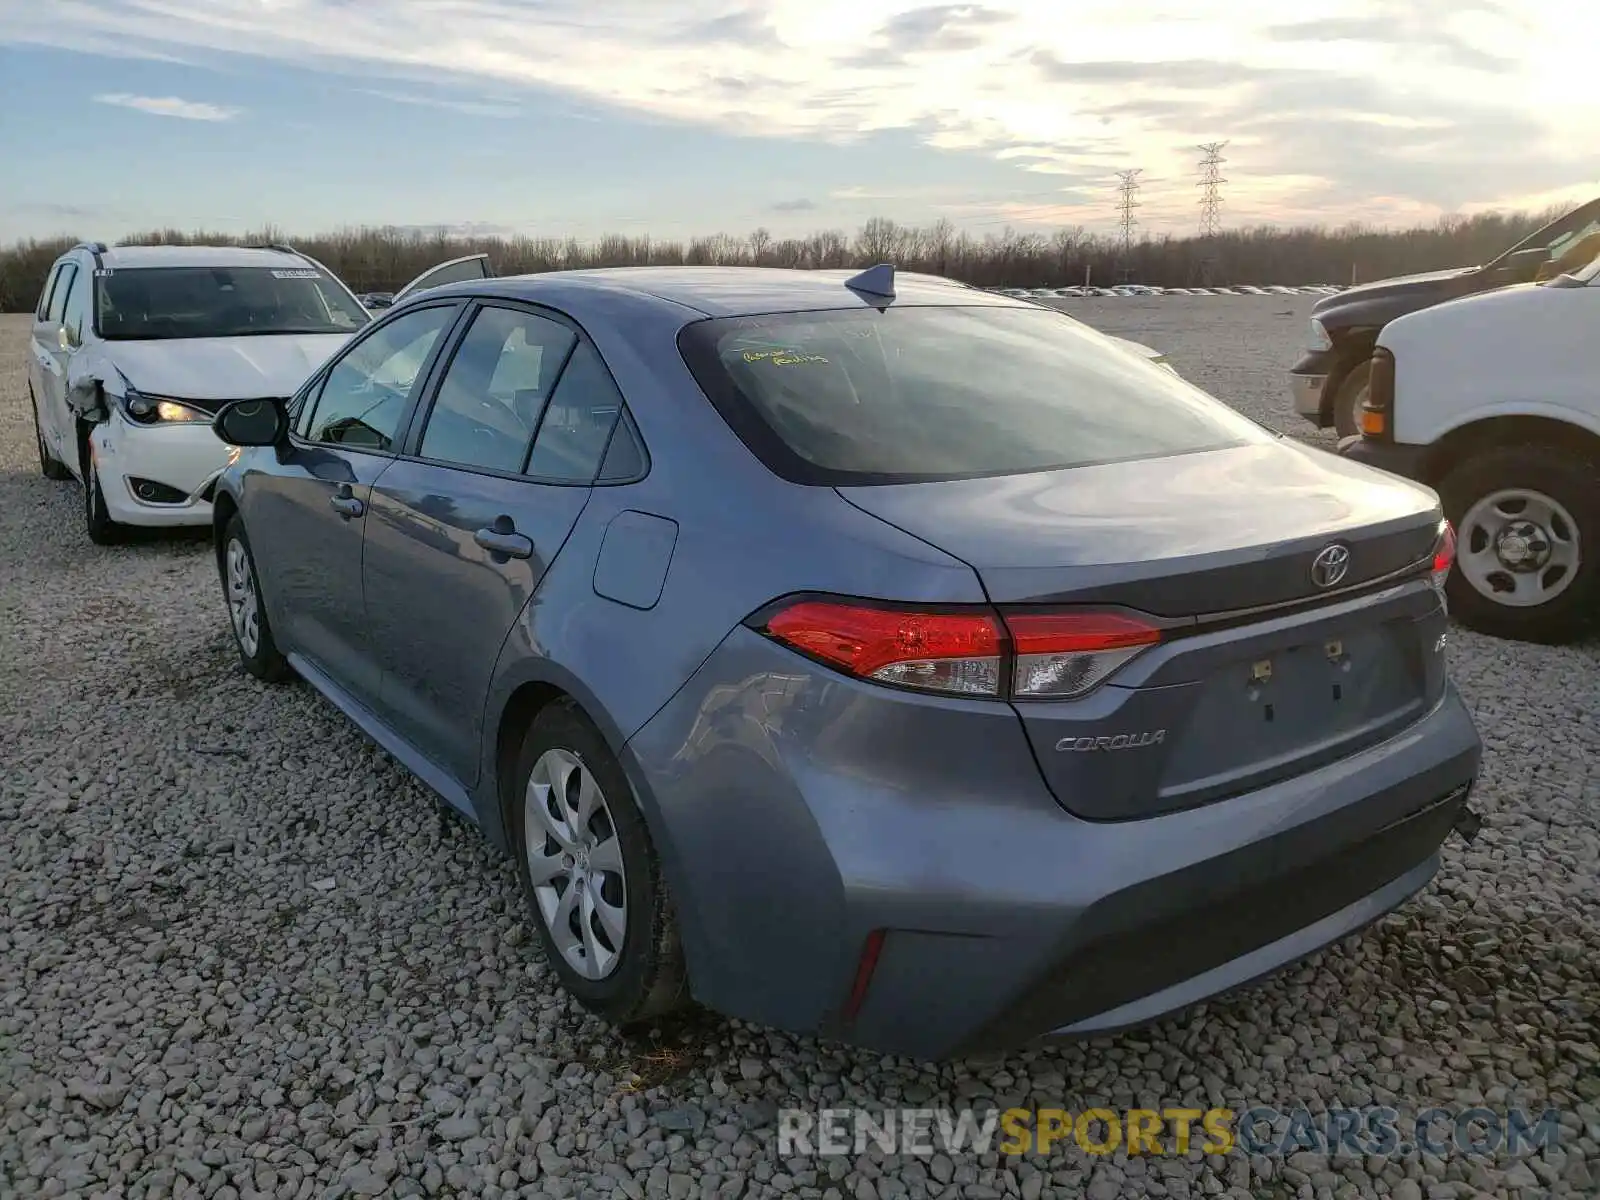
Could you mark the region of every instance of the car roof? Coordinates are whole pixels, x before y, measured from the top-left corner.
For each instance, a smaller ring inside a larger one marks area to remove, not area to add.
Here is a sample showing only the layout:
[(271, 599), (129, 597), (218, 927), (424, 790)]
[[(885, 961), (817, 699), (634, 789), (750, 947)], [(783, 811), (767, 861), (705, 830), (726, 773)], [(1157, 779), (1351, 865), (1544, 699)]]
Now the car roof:
[[(873, 302), (843, 286), (859, 272), (852, 270), (811, 270), (726, 266), (660, 266), (583, 269), (501, 277), (444, 285), (420, 294), (431, 297), (453, 294), (494, 295), (535, 301), (564, 292), (569, 299), (574, 292), (623, 292), (656, 299), (714, 317), (852, 307)], [(895, 275), (895, 304), (1022, 306), (1012, 299), (941, 277), (901, 271)]]
[(296, 253), (271, 249), (228, 246), (153, 245), (149, 246), (116, 246), (100, 251), (100, 261), (104, 267), (114, 269), (131, 269), (189, 267), (268, 267), (294, 265), (304, 267), (309, 261)]

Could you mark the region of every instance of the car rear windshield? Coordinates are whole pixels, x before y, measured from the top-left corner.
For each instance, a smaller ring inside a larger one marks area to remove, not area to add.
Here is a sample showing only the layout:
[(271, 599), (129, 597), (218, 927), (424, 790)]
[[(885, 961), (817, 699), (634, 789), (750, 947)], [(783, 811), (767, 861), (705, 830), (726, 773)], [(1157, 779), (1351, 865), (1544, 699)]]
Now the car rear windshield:
[(1186, 453), (1269, 439), (1271, 434), (1175, 376), (1058, 312), (1041, 307), (939, 306), (825, 311), (707, 320), (686, 326), (678, 339), (687, 364), (720, 413), (770, 469), (794, 482), (847, 485), (1006, 475)]
[(275, 267), (173, 267), (112, 270), (98, 277), (97, 313), (101, 337), (114, 340), (201, 338), (278, 334), (348, 333), (368, 323), (370, 316), (339, 284), (321, 270), (306, 266)]

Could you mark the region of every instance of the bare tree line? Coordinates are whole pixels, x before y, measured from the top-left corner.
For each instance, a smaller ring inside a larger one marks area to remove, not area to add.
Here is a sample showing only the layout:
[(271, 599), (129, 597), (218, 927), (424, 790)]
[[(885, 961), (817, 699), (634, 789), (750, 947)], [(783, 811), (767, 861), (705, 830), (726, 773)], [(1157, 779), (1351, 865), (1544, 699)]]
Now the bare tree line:
[[(161, 230), (123, 238), (121, 244), (293, 244), (327, 265), (357, 291), (394, 290), (438, 261), (485, 251), (498, 275), (587, 267), (642, 265), (753, 265), (800, 268), (841, 268), (892, 262), (902, 269), (940, 274), (980, 286), (1040, 287), (1127, 280), (1154, 285), (1348, 283), (1487, 261), (1557, 214), (1492, 212), (1469, 217), (1447, 217), (1428, 227), (1392, 231), (1353, 223), (1340, 228), (1263, 226), (1225, 231), (1213, 239), (1164, 235), (1137, 242), (1125, 259), (1116, 240), (1072, 226), (1046, 234), (1010, 230), (978, 236), (943, 221), (928, 227), (907, 226), (881, 216), (867, 221), (854, 236), (834, 229), (801, 237), (777, 237), (763, 228), (744, 236), (722, 234), (678, 240), (610, 235), (593, 240), (547, 237), (464, 237), (388, 227), (358, 228), (293, 240), (273, 228), (243, 236)], [(27, 311), (35, 305), (51, 262), (77, 239), (23, 240), (0, 252), (0, 311)]]

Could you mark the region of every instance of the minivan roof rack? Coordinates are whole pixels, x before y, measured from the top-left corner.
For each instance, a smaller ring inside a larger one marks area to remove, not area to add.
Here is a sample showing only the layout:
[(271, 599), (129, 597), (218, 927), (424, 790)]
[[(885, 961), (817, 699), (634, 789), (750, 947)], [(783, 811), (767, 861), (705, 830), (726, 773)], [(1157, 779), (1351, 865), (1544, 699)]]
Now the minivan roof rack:
[(291, 246), (279, 243), (260, 243), (246, 246), (243, 248), (268, 250), (300, 256), (300, 252)]
[(103, 242), (98, 241), (80, 242), (72, 248), (77, 249), (81, 248), (87, 250), (92, 256), (96, 270), (102, 269), (103, 265), (101, 257), (106, 252), (107, 248)]

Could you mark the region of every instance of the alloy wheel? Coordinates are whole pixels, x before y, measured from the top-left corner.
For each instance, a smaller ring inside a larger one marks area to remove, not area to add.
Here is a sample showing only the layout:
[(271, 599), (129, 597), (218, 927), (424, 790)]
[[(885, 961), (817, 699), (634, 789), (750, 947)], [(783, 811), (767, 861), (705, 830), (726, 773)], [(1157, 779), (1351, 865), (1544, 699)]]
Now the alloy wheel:
[(227, 590), (231, 621), (241, 648), (247, 657), (255, 657), (260, 646), (259, 598), (248, 553), (240, 540), (235, 538), (229, 541), (226, 550)]
[(1510, 488), (1490, 493), (1471, 505), (1460, 522), (1456, 568), (1478, 593), (1497, 604), (1520, 608), (1536, 607), (1556, 599), (1573, 583), (1582, 561), (1578, 525), (1564, 506), (1544, 493), (1528, 488)]
[(602, 980), (615, 970), (620, 960), (627, 927), (627, 888), (621, 846), (611, 811), (597, 779), (584, 761), (568, 749), (551, 748), (535, 762), (524, 795), (524, 837), (527, 868), (537, 904), (555, 945), (569, 966), (587, 980)]

